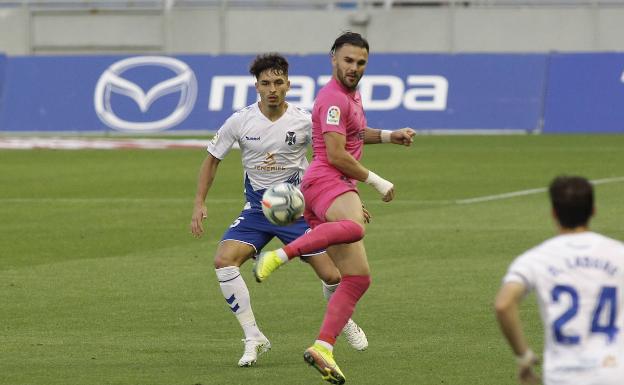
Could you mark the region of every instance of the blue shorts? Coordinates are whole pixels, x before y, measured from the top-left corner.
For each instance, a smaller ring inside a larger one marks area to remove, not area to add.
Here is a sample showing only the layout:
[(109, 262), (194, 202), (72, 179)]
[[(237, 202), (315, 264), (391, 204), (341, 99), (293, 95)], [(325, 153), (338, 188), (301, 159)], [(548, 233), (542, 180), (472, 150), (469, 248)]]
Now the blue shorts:
[[(237, 219), (231, 224), (229, 228), (224, 234), (221, 241), (229, 240), (233, 240), (248, 244), (255, 248), (256, 254), (260, 252), (275, 236), (283, 243), (287, 244), (304, 234), (311, 229), (303, 217), (299, 218), (295, 223), (287, 226), (278, 226), (271, 223), (260, 210), (249, 209), (242, 211)], [(301, 256), (306, 257), (322, 253), (325, 250), (319, 251)]]

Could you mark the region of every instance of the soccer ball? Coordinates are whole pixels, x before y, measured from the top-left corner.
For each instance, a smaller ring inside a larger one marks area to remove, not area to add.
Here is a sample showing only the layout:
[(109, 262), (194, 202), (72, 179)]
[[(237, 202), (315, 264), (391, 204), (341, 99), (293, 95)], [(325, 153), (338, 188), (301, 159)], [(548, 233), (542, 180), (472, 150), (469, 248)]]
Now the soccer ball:
[(262, 200), (262, 209), (265, 216), (272, 223), (281, 226), (289, 225), (298, 219), (302, 215), (305, 208), (305, 204), (303, 195), (299, 189), (293, 185), (288, 183), (280, 183), (268, 188), (263, 195)]

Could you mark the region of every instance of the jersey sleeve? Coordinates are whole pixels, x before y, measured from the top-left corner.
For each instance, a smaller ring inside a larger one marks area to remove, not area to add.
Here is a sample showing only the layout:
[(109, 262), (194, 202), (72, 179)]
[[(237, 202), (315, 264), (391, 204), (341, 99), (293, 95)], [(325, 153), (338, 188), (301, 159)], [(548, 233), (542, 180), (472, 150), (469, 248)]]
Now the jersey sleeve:
[(336, 132), (346, 136), (347, 128), (347, 122), (350, 106), (345, 95), (334, 93), (326, 95), (319, 103), (318, 106), (319, 121), (322, 134), (328, 132)]
[(531, 267), (530, 259), (531, 261), (530, 255), (524, 254), (517, 258), (510, 266), (506, 274), (503, 279), (503, 284), (513, 282), (522, 284), (526, 287), (526, 292), (533, 290), (535, 285), (535, 279), (533, 270)]
[(226, 120), (209, 143), (206, 150), (216, 158), (222, 160), (229, 152), (236, 141), (238, 141), (238, 135), (236, 134), (236, 130), (239, 124), (237, 123), (236, 114)]

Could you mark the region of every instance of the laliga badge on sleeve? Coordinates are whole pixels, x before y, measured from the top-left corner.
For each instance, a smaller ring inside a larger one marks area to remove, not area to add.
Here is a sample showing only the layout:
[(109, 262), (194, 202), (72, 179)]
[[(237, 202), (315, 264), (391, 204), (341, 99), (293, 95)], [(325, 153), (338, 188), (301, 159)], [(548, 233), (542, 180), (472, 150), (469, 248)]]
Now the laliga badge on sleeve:
[(210, 142), (212, 145), (216, 145), (217, 142), (219, 138), (219, 133), (217, 132), (214, 136)]
[(340, 119), (340, 111), (339, 107), (335, 106), (331, 106), (328, 110), (327, 115), (326, 124), (331, 125), (339, 125)]

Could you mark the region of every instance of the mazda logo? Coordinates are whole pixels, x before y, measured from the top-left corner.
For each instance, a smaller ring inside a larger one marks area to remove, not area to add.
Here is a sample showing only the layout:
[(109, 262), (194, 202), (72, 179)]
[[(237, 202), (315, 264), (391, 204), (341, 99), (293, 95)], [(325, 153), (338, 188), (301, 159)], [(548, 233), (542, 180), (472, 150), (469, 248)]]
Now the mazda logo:
[[(193, 72), (187, 64), (174, 58), (157, 56), (143, 56), (124, 59), (113, 64), (108, 68), (104, 72), (100, 77), (95, 88), (94, 97), (94, 105), (97, 115), (101, 121), (112, 129), (126, 131), (161, 131), (175, 126), (184, 120), (194, 107), (197, 94), (197, 81)], [(146, 113), (154, 102), (162, 97), (176, 92), (180, 93), (179, 100), (173, 111), (167, 117), (154, 121), (130, 121), (120, 118), (114, 111), (111, 105), (111, 95), (115, 93), (129, 97), (136, 103), (142, 113)], [(121, 76), (130, 69), (145, 66), (155, 66), (165, 68), (173, 72), (175, 76), (156, 84), (146, 92), (137, 84)]]

